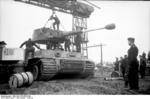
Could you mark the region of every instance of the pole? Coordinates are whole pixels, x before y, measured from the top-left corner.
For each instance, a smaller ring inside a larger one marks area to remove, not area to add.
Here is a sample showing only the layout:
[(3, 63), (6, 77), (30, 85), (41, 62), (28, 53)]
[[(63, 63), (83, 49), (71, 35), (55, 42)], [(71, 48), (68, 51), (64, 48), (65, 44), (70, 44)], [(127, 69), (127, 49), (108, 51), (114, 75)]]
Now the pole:
[(100, 54), (101, 58), (101, 61), (100, 62), (103, 67), (103, 46), (106, 46), (101, 43), (100, 45), (100, 49), (101, 55)]
[(89, 46), (86, 48), (98, 47), (100, 47), (100, 64), (103, 65), (103, 46), (105, 46), (105, 45), (101, 43), (102, 44), (98, 45)]
[(101, 44), (100, 43), (101, 55), (101, 64), (103, 67), (103, 53), (102, 49), (103, 45)]

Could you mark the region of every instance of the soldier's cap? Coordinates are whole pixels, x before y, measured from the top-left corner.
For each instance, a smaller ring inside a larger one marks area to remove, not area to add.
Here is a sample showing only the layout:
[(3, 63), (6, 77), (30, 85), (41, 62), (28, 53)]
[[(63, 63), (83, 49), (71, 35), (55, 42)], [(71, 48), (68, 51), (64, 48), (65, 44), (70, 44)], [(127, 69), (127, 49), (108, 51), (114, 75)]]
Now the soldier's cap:
[(3, 41), (0, 41), (0, 45), (5, 45), (7, 44)]
[(129, 41), (133, 41), (136, 40), (132, 37), (129, 37), (128, 40)]

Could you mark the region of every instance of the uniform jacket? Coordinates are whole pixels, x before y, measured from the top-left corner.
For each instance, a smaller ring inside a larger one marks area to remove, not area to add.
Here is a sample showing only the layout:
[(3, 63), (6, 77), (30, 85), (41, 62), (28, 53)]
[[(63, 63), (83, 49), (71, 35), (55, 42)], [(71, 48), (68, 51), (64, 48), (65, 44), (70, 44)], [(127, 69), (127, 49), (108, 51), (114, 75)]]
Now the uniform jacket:
[(25, 42), (21, 44), (20, 48), (22, 48), (25, 44), (26, 46), (26, 48), (33, 48), (31, 47), (35, 46), (39, 49), (40, 49), (34, 42), (30, 41), (25, 41)]
[(130, 63), (136, 61), (137, 61), (138, 51), (138, 47), (137, 49), (136, 45), (133, 45), (129, 48), (128, 53), (128, 62)]

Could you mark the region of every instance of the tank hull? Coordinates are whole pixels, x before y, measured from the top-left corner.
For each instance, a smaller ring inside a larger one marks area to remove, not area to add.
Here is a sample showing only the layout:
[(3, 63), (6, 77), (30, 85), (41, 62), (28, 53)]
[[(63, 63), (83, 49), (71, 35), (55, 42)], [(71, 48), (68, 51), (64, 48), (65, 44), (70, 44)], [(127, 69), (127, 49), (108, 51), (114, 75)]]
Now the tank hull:
[[(83, 57), (82, 56), (80, 53), (74, 52), (57, 51), (47, 50), (42, 50), (38, 52), (37, 51), (34, 58), (30, 60), (29, 61), (28, 67), (34, 67), (33, 64), (38, 67), (39, 70), (38, 71), (37, 70), (38, 74), (37, 80), (49, 80), (55, 76), (61, 74), (66, 74), (70, 75), (71, 74), (80, 75), (84, 77), (86, 77), (94, 74), (94, 69), (95, 65), (94, 62)], [(37, 64), (34, 64), (35, 63)]]

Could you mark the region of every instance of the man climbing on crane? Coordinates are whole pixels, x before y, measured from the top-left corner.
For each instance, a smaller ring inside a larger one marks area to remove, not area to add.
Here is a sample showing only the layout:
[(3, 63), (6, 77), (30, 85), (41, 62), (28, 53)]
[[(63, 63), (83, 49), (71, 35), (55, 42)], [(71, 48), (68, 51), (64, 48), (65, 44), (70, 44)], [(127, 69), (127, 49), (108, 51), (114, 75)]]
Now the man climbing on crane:
[(49, 19), (48, 18), (48, 22), (50, 20), (54, 20), (53, 25), (53, 29), (56, 30), (55, 25), (57, 26), (57, 30), (59, 30), (60, 21), (55, 12), (54, 10), (53, 12)]

